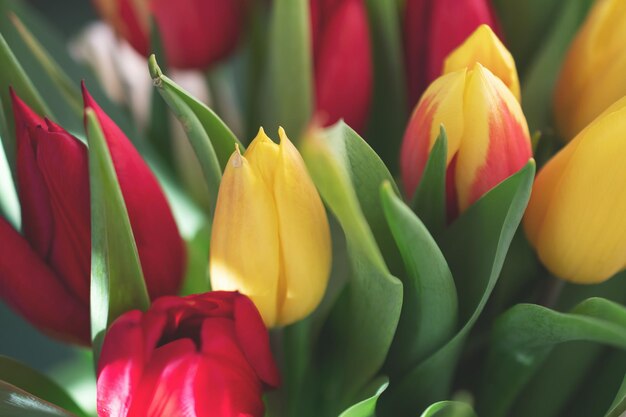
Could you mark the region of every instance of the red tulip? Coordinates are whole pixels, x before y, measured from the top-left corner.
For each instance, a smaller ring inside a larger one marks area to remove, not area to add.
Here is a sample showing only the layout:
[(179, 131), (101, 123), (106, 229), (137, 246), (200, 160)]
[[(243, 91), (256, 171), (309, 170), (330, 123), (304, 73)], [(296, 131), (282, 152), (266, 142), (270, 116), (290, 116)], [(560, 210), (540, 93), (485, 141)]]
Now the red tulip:
[(186, 297), (164, 297), (156, 300), (146, 314), (136, 310), (124, 314), (113, 323), (105, 337), (98, 366), (97, 398), (99, 417), (155, 417), (159, 416), (214, 417), (262, 417), (264, 413), (262, 394), (264, 389), (277, 387), (281, 381), (271, 353), (267, 331), (257, 310), (248, 298), (235, 292), (210, 292)]
[(247, 0), (93, 0), (102, 17), (111, 24), (120, 36), (124, 38), (140, 53), (147, 56), (150, 51), (150, 19), (153, 18), (160, 33), (168, 61), (174, 67), (203, 69), (228, 56), (236, 47), (241, 33), (246, 11)]
[(372, 93), (372, 61), (368, 17), (363, 0), (311, 0), (311, 19), (314, 61), (315, 91), (316, 102), (315, 109), (319, 119), (326, 125), (332, 124), (342, 118), (356, 130), (362, 131), (367, 121)]
[(461, 44), (480, 24), (487, 24), (499, 35), (499, 26), (493, 9), (489, 0), (407, 0), (404, 21), (405, 62), (407, 77), (409, 100), (410, 107), (413, 108), (428, 85), (442, 74), (443, 64), (446, 57), (450, 52)]
[[(17, 183), (22, 212), (23, 236), (19, 234), (4, 220), (0, 218), (0, 239), (3, 249), (0, 253), (0, 296), (34, 325), (55, 337), (83, 344), (90, 344), (89, 319), (89, 300), (91, 251), (89, 178), (87, 149), (84, 144), (57, 125), (37, 115), (12, 92), (12, 97), (17, 143)], [(128, 140), (101, 110), (85, 90), (85, 102), (96, 111), (103, 128), (126, 203), (149, 293), (152, 298), (176, 293), (182, 279), (184, 264), (184, 247), (166, 201), (153, 175)]]

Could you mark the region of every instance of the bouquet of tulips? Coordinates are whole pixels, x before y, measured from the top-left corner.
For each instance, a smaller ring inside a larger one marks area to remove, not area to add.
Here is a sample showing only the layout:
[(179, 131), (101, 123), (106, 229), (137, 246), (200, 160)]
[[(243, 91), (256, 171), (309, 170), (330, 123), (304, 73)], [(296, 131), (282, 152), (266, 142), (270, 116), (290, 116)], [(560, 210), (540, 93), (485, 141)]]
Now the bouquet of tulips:
[(0, 407), (1, 417), (411, 417), (617, 417), (626, 415), (626, 92), (626, 0), (108, 0), (48, 2), (0, 0)]

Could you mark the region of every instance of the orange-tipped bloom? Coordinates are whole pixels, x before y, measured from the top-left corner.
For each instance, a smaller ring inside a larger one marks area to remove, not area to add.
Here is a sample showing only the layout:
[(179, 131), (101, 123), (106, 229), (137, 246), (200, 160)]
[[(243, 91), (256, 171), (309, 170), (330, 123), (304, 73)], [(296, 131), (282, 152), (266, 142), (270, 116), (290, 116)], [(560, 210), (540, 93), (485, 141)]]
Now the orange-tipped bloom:
[(520, 101), (520, 86), (515, 63), (513, 57), (490, 27), (486, 24), (482, 24), (466, 39), (464, 43), (450, 53), (444, 62), (443, 74), (460, 70), (472, 67), (475, 63), (479, 63), (490, 70), (493, 74), (500, 78), (511, 91), (518, 101)]
[(626, 152), (626, 97), (614, 104), (582, 131), (564, 148), (544, 166), (537, 176), (524, 221), (524, 226), (529, 240), (536, 249), (541, 260), (552, 274), (569, 281), (590, 284), (604, 281), (626, 267), (626, 193), (626, 166), (622, 157)]
[(570, 47), (560, 73), (555, 92), (554, 111), (557, 126), (564, 139), (570, 140), (613, 103), (626, 94), (626, 12), (626, 0), (598, 0), (594, 6)]
[(505, 84), (488, 69), (477, 63), (471, 68), (445, 74), (433, 82), (425, 92), (413, 113), (404, 136), (401, 155), (401, 170), (406, 194), (411, 198), (420, 182), (431, 149), (435, 142), (443, 123), (448, 136), (447, 163), (447, 198), (449, 218), (453, 218), (468, 207), (485, 193), (524, 166), (532, 156), (528, 127), (518, 101)]
[(287, 325), (305, 317), (317, 307), (325, 292), (331, 266), (331, 243), (328, 223), (324, 207), (299, 153), (281, 128), (279, 146), (267, 137), (262, 128), (243, 156), (238, 150), (233, 153), (225, 170), (218, 195), (211, 239), (210, 270), (212, 289), (217, 290), (237, 290), (251, 298), (259, 310), (267, 326)]

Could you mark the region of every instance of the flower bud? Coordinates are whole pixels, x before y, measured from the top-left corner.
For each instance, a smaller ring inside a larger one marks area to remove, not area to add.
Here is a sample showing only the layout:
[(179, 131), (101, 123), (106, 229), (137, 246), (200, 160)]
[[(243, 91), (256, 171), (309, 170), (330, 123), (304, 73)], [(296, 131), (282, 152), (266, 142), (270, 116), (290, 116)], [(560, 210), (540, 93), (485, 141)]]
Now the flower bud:
[[(90, 341), (89, 320), (89, 300), (91, 257), (91, 227), (88, 159), (86, 146), (59, 126), (37, 115), (12, 92), (12, 97), (17, 143), (17, 185), (22, 211), (23, 236), (18, 233), (4, 220), (0, 220), (0, 295), (9, 305), (42, 330), (58, 338), (87, 345)], [(128, 140), (84, 90), (86, 104), (95, 111), (101, 123), (126, 204), (149, 294), (152, 298), (176, 293), (182, 280), (185, 259), (183, 244), (166, 201), (152, 173)]]
[(115, 0), (94, 0), (96, 6), (103, 18), (111, 24), (119, 35), (124, 38), (141, 54), (147, 56), (150, 51), (150, 22), (153, 18), (159, 32), (168, 61), (173, 67), (204, 69), (229, 55), (237, 45), (244, 22), (247, 5), (247, 0)]
[(315, 109), (318, 119), (325, 125), (331, 125), (343, 118), (346, 123), (359, 132), (365, 128), (369, 113), (373, 84), (373, 72), (368, 17), (363, 0), (310, 0), (314, 64), (315, 88)]
[(511, 92), (501, 80), (477, 62), (472, 68), (445, 74), (431, 84), (414, 110), (405, 133), (401, 153), (401, 171), (406, 194), (411, 198), (420, 182), (430, 151), (438, 136), (441, 124), (445, 127), (448, 139), (447, 158), (447, 203), (449, 219), (453, 219), (489, 190), (524, 166), (532, 156), (527, 124), (519, 104)]
[(210, 269), (212, 288), (219, 290), (237, 290), (251, 298), (259, 310), (267, 326), (287, 325), (305, 317), (317, 307), (325, 292), (331, 266), (331, 243), (328, 223), (324, 207), (300, 155), (281, 128), (279, 146), (267, 137), (262, 128), (243, 156), (237, 150), (231, 157), (225, 170), (218, 196), (211, 238)]
[(536, 249), (540, 259), (552, 274), (558, 277), (572, 282), (585, 284), (598, 283), (606, 280), (626, 267), (626, 221), (624, 217), (626, 210), (626, 165), (622, 159), (626, 149), (626, 97), (617, 102), (583, 130), (542, 168), (536, 179), (524, 220), (524, 226), (528, 239)]
[(105, 337), (98, 365), (97, 404), (99, 417), (156, 416), (181, 416), (196, 417), (203, 416), (224, 417), (239, 416), (262, 417), (264, 413), (262, 394), (265, 389), (277, 387), (281, 380), (270, 349), (267, 331), (257, 310), (248, 298), (237, 293), (221, 292), (210, 292), (186, 297), (162, 297), (155, 301), (147, 312), (131, 311), (119, 317), (110, 327)]
[(519, 102), (521, 96), (518, 76), (515, 63), (513, 57), (490, 27), (488, 25), (482, 24), (457, 48), (448, 55), (444, 62), (443, 74), (447, 73), (473, 67), (475, 63), (480, 63), (503, 81)]
[(405, 62), (410, 106), (413, 107), (429, 84), (442, 74), (444, 60), (452, 50), (459, 46), (479, 25), (486, 24), (492, 27), (498, 34), (499, 26), (489, 0), (407, 0), (404, 16), (404, 42)]
[(622, 0), (598, 0), (593, 7), (571, 45), (564, 61), (555, 91), (554, 102), (554, 114), (558, 129), (565, 140), (571, 139), (614, 102), (626, 94), (626, 32), (626, 3)]

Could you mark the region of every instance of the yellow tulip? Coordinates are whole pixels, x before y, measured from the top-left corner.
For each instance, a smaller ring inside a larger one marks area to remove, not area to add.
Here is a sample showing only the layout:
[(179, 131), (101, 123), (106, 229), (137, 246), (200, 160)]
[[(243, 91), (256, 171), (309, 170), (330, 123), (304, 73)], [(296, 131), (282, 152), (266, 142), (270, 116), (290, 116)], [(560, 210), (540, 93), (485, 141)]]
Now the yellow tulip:
[(231, 157), (225, 170), (218, 195), (211, 238), (210, 267), (211, 284), (214, 290), (238, 291), (250, 297), (259, 310), (267, 326), (287, 325), (305, 317), (317, 307), (325, 292), (331, 267), (331, 242), (328, 222), (323, 204), (300, 155), (283, 130), (279, 128), (280, 144), (274, 143), (261, 129), (243, 156), (237, 149)]
[(626, 94), (626, 12), (626, 0), (598, 0), (592, 9), (570, 47), (561, 70), (554, 97), (555, 115), (557, 126), (564, 139), (569, 140), (614, 102)]
[(482, 24), (458, 47), (447, 56), (444, 63), (443, 74), (445, 74), (472, 67), (477, 63), (479, 63), (488, 69), (495, 75), (500, 78), (513, 94), (518, 101), (520, 101), (520, 86), (514, 58), (490, 27), (486, 24)]
[(590, 284), (604, 281), (626, 267), (626, 215), (626, 165), (622, 157), (626, 152), (626, 97), (614, 104), (581, 132), (564, 148), (544, 166), (537, 177), (524, 221), (524, 225), (528, 238), (537, 251), (540, 259), (555, 276), (572, 282)]

